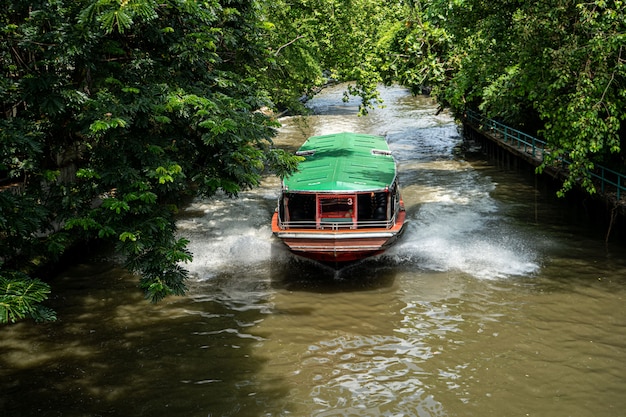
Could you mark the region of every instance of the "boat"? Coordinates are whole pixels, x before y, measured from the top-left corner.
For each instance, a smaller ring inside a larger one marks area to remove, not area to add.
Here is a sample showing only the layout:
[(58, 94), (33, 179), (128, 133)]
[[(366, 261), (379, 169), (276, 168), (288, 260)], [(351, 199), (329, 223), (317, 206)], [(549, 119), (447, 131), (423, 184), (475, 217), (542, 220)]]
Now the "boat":
[(333, 134), (309, 137), (295, 154), (305, 158), (299, 164), (297, 172), (283, 179), (277, 206), (272, 218), (272, 231), (294, 254), (321, 262), (337, 265), (360, 260), (383, 252), (398, 239), (404, 229), (406, 214), (399, 188), (396, 164), (384, 136), (345, 132)]

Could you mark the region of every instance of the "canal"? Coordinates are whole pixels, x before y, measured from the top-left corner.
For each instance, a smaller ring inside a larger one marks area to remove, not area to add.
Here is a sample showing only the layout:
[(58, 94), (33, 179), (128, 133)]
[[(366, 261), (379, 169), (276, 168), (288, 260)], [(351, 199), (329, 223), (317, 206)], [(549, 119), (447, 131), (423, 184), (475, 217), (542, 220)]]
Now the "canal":
[(604, 244), (604, 233), (589, 226), (530, 178), (499, 169), (463, 149), (458, 125), (427, 98), (413, 96), (397, 86), (381, 90), (386, 107), (373, 110), (367, 117), (357, 117), (357, 102), (342, 103), (342, 87), (332, 87), (311, 101), (312, 116), (285, 118), (276, 144), (294, 151), (308, 136), (346, 131), (386, 135), (397, 161), (409, 223), (403, 238), (386, 253), (338, 271), (292, 257), (271, 235), (269, 222), (278, 196), (279, 180), (268, 176), (260, 188), (242, 194), (238, 199), (219, 198), (191, 203), (178, 219), (180, 234), (189, 237), (194, 255), (188, 296), (169, 298), (156, 305), (146, 302), (137, 287), (137, 278), (119, 268), (116, 259), (103, 254), (65, 270), (54, 279), (52, 304), (60, 320), (46, 324), (20, 323), (0, 329), (0, 416), (320, 416), (548, 416), (605, 417), (623, 415), (626, 401), (626, 247), (618, 243)]

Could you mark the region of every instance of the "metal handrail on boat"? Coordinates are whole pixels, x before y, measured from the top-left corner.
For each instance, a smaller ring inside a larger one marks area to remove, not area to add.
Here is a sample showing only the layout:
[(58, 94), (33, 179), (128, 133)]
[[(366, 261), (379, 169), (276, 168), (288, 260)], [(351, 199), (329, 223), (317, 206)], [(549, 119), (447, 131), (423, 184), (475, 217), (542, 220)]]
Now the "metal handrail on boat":
[(388, 220), (359, 220), (355, 223), (350, 219), (338, 219), (335, 221), (323, 220), (317, 221), (313, 220), (299, 221), (284, 221), (278, 213), (278, 224), (281, 229), (329, 229), (333, 230), (369, 228), (383, 228), (387, 229), (391, 228), (396, 224), (397, 216), (397, 211), (392, 218)]

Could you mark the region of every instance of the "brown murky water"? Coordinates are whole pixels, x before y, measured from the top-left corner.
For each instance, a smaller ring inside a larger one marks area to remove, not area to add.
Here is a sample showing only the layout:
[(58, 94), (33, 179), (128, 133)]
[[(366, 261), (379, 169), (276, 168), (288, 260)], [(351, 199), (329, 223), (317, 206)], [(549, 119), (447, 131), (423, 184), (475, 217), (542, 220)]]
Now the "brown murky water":
[(314, 117), (286, 119), (277, 144), (294, 149), (309, 135), (351, 130), (386, 135), (399, 163), (403, 193), (411, 222), (403, 239), (386, 254), (338, 271), (295, 259), (270, 235), (269, 222), (278, 194), (278, 180), (269, 177), (261, 188), (242, 195), (239, 200), (219, 199), (194, 202), (179, 221), (180, 232), (190, 237), (194, 258), (189, 295), (152, 305), (145, 302), (135, 286), (137, 281), (108, 258), (74, 266), (54, 280), (54, 305), (61, 320), (50, 324), (21, 323), (0, 329), (0, 416), (545, 416), (606, 417), (626, 414), (626, 252), (623, 245), (605, 245), (601, 236), (570, 220), (561, 206), (517, 174), (502, 172), (481, 161), (468, 162), (459, 148), (460, 138), (454, 122), (426, 99), (413, 97), (397, 87), (383, 90), (387, 108), (374, 110), (367, 118), (357, 118), (355, 103), (341, 103), (341, 88), (332, 88), (313, 101)]

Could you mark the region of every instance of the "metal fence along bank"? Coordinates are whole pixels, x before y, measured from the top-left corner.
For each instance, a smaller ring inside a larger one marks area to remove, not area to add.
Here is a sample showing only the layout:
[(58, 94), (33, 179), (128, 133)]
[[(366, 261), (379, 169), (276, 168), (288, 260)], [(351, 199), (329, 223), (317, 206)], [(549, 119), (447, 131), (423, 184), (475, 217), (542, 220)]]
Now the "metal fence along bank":
[[(494, 145), (500, 147), (502, 152), (507, 152), (523, 159), (535, 166), (539, 166), (543, 161), (545, 155), (549, 152), (546, 142), (542, 140), (507, 126), (493, 119), (488, 118), (472, 110), (467, 110), (464, 119), (465, 126), (470, 128), (470, 132), (466, 131), (472, 137), (471, 129), (478, 133), (483, 135), (492, 141)], [(597, 191), (606, 195), (613, 195), (619, 205), (622, 198), (626, 199), (626, 175), (597, 164), (594, 170), (589, 172), (596, 185)], [(560, 166), (554, 168), (557, 175), (559, 171), (566, 172), (569, 162), (562, 158)], [(507, 155), (502, 158), (509, 162)]]

